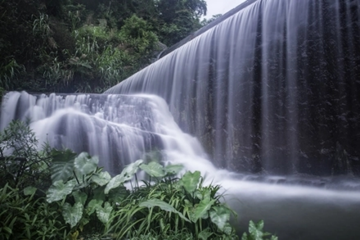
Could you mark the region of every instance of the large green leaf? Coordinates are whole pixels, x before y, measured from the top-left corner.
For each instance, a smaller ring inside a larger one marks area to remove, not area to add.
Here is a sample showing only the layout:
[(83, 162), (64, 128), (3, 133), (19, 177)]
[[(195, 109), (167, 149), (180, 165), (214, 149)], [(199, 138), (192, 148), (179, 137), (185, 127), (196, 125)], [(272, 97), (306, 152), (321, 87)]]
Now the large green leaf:
[(93, 199), (88, 203), (88, 204), (86, 208), (86, 211), (88, 215), (90, 215), (95, 212), (97, 208), (101, 207), (103, 203), (103, 200)]
[(211, 196), (211, 189), (209, 188), (201, 188), (203, 189), (199, 189), (194, 192), (194, 196), (200, 200), (206, 199), (210, 200)]
[(63, 206), (62, 213), (64, 219), (66, 223), (70, 224), (71, 228), (72, 228), (81, 220), (83, 213), (83, 205), (79, 202), (75, 203), (72, 207), (69, 203), (65, 202)]
[(74, 188), (76, 184), (76, 182), (75, 180), (71, 180), (64, 184), (62, 180), (60, 180), (55, 182), (54, 182), (52, 186), (48, 189), (46, 197), (47, 197), (47, 202), (49, 202), (49, 203), (61, 200), (69, 194), (71, 193)]
[(186, 172), (180, 180), (181, 183), (187, 192), (191, 194), (195, 191), (197, 187), (200, 180), (201, 176), (199, 171), (195, 171), (194, 173), (188, 172)]
[(104, 201), (106, 197), (105, 192), (104, 194), (105, 186), (101, 186), (103, 187), (98, 187), (93, 190), (93, 199), (101, 200)]
[(166, 175), (175, 175), (179, 173), (180, 171), (184, 169), (184, 166), (180, 164), (178, 164), (170, 165), (172, 164), (165, 166), (165, 171)]
[(215, 201), (216, 200), (205, 199), (201, 201), (200, 202), (200, 203), (195, 206), (192, 213), (191, 218), (192, 221), (195, 222), (200, 218), (206, 218), (208, 214), (208, 213)]
[(103, 186), (107, 184), (111, 179), (111, 177), (109, 173), (105, 171), (101, 172), (92, 176), (91, 181), (99, 185), (99, 186)]
[[(227, 235), (231, 235), (234, 231), (233, 227), (230, 225), (231, 224), (227, 222), (224, 227), (223, 230), (223, 232)], [(257, 240), (259, 240), (258, 238)], [(261, 238), (260, 240), (262, 240)]]
[(249, 226), (249, 232), (253, 238), (254, 237), (256, 240), (261, 239), (262, 239), (263, 235), (263, 231), (264, 223), (262, 220), (260, 221), (256, 224), (252, 221), (250, 221)]
[(83, 204), (84, 205), (85, 205), (87, 198), (88, 197), (86, 193), (79, 191), (74, 191), (72, 194), (75, 200), (75, 202), (79, 202)]
[(206, 240), (212, 235), (212, 231), (208, 228), (205, 229), (199, 233), (198, 238), (202, 240)]
[(82, 175), (86, 175), (93, 172), (97, 169), (99, 161), (98, 157), (94, 156), (93, 157), (88, 154), (89, 153), (83, 152), (82, 152), (75, 158), (74, 163), (74, 168), (77, 173), (79, 173), (80, 177)]
[(156, 162), (151, 162), (148, 164), (143, 164), (139, 167), (143, 170), (149, 175), (152, 177), (164, 177), (165, 175), (164, 167), (158, 163)]
[(110, 190), (115, 188), (119, 186), (127, 181), (131, 180), (137, 171), (138, 171), (139, 167), (143, 162), (143, 160), (137, 160), (137, 161), (131, 164), (126, 166), (121, 173), (110, 180), (106, 187), (104, 191), (105, 194), (108, 194)]
[(99, 206), (99, 207), (96, 208), (96, 214), (99, 220), (104, 224), (107, 224), (105, 223), (109, 222), (110, 216), (113, 209), (109, 202), (105, 202), (104, 207)]
[(118, 187), (123, 184), (126, 180), (127, 179), (122, 173), (118, 175), (117, 175), (110, 180), (106, 186), (104, 192), (106, 194), (108, 194), (110, 190)]
[(224, 206), (220, 205), (221, 206), (216, 206), (211, 209), (210, 212), (210, 218), (212, 222), (216, 224), (218, 228), (222, 231), (224, 231), (225, 224), (230, 220), (230, 210)]
[(74, 164), (74, 159), (76, 155), (75, 153), (68, 149), (61, 151), (53, 149), (51, 153), (52, 159), (53, 159), (51, 167), (50, 166), (51, 172), (51, 176), (52, 182), (59, 181), (57, 180), (62, 180), (65, 182), (71, 177), (73, 176)]
[(128, 165), (124, 168), (121, 174), (123, 174), (125, 176), (126, 180), (127, 181), (131, 180), (134, 176), (135, 174), (138, 170), (140, 165), (143, 164), (143, 160), (140, 159), (136, 161), (135, 162)]
[(150, 199), (140, 203), (139, 206), (142, 207), (146, 207), (150, 208), (153, 207), (158, 207), (165, 211), (172, 212), (177, 214), (184, 220), (189, 222), (189, 219), (184, 216), (181, 212), (177, 211), (174, 207), (167, 203), (161, 200), (157, 199)]

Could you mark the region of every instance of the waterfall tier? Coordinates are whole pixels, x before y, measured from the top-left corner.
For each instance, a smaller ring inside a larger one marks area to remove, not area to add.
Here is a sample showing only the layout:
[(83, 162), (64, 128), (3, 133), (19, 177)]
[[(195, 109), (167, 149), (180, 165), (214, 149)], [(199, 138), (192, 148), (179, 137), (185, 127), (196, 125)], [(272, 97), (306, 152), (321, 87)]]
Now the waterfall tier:
[(325, 176), (348, 174), (360, 175), (360, 0), (258, 0), (196, 38), (124, 81), (110, 89), (105, 93), (149, 93), (163, 97), (168, 104), (175, 120), (184, 131), (198, 138), (217, 167), (246, 172), (284, 175), (288, 174), (301, 173)]
[[(99, 156), (101, 165), (108, 171), (114, 174), (120, 172), (123, 166), (135, 161), (140, 158), (146, 158), (146, 154), (154, 152), (159, 153), (164, 161), (171, 161), (175, 163), (182, 163), (190, 169), (208, 169), (213, 172), (214, 167), (208, 162), (200, 144), (196, 139), (182, 132), (174, 121), (165, 102), (159, 97), (147, 95), (98, 95), (94, 94), (62, 95), (50, 94), (32, 95), (25, 92), (10, 92), (5, 95), (2, 105), (0, 129), (4, 129), (11, 120), (30, 120), (30, 125), (39, 140), (39, 145), (46, 143), (55, 148), (69, 148), (76, 152), (86, 151), (93, 155)], [(192, 159), (198, 162), (190, 166), (185, 162), (186, 159)]]

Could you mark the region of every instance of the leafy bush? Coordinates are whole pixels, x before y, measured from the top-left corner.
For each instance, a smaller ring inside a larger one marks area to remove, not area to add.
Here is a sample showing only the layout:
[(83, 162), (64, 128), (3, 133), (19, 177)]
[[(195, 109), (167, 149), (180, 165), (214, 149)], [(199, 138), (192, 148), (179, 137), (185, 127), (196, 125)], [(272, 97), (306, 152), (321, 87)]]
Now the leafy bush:
[[(202, 239), (239, 239), (229, 222), (231, 214), (236, 215), (226, 204), (220, 201), (222, 196), (219, 192), (220, 185), (204, 185), (204, 179), (199, 172), (186, 172), (180, 178), (176, 177), (183, 168), (180, 164), (164, 166), (155, 162), (144, 164), (143, 160), (139, 160), (125, 167), (121, 173), (113, 177), (107, 172), (98, 166), (98, 158), (90, 156), (86, 153), (76, 154), (69, 150), (59, 150), (46, 148), (39, 153), (36, 149), (37, 141), (28, 124), (17, 121), (13, 121), (0, 135), (1, 144), (0, 187), (0, 239), (78, 239), (83, 236), (87, 239), (130, 239), (134, 240), (149, 239)], [(256, 224), (250, 221), (249, 234), (242, 235), (242, 240), (264, 240), (271, 235), (263, 232), (263, 221)], [(137, 174), (138, 170), (143, 170), (147, 175), (140, 185)], [(277, 240), (276, 236), (271, 236), (270, 240)], [(8, 157), (5, 152), (12, 153)]]
[(237, 239), (234, 230), (229, 224), (230, 214), (234, 212), (224, 204), (220, 202), (220, 195), (218, 195), (219, 186), (203, 186), (203, 179), (200, 175), (200, 172), (187, 172), (179, 179), (174, 176), (181, 170), (181, 166), (171, 165), (164, 167), (157, 163), (152, 162), (147, 165), (142, 163), (138, 166), (147, 173), (151, 178), (155, 178), (155, 182), (147, 181), (143, 181), (145, 186), (135, 187), (131, 194), (120, 202), (114, 216), (114, 222), (110, 230), (114, 233), (116, 239), (140, 237), (149, 235), (160, 236), (165, 236), (182, 235), (191, 236), (197, 239)]
[[(230, 214), (234, 212), (219, 200), (222, 195), (218, 195), (219, 186), (203, 186), (203, 179), (198, 172), (187, 172), (179, 179), (174, 176), (183, 168), (177, 165), (163, 166), (154, 162), (146, 164), (139, 160), (125, 167), (120, 174), (112, 178), (108, 173), (97, 166), (99, 160), (95, 157), (91, 157), (85, 153), (81, 153), (77, 157), (69, 151), (62, 152), (58, 151), (60, 159), (55, 158), (51, 167), (51, 176), (53, 183), (47, 192), (47, 199), (49, 203), (57, 202), (61, 207), (63, 219), (70, 227), (72, 236), (78, 236), (82, 229), (91, 229), (101, 223), (105, 235), (111, 235), (114, 239), (135, 238), (141, 238), (145, 236), (165, 236), (180, 235), (192, 236), (196, 239), (236, 239), (235, 230), (229, 224)], [(144, 170), (150, 177), (149, 181), (143, 181), (144, 185), (139, 187), (139, 181), (132, 182), (133, 178), (137, 179), (136, 174), (139, 169)], [(134, 186), (131, 191), (125, 188), (126, 182)], [(61, 159), (61, 155), (66, 156)]]
[(0, 187), (3, 187), (5, 183), (8, 183), (11, 187), (23, 189), (29, 186), (43, 186), (45, 189), (44, 183), (49, 182), (49, 176), (48, 167), (50, 164), (50, 160), (47, 154), (47, 148), (46, 145), (43, 151), (37, 151), (37, 140), (28, 123), (30, 122), (12, 121), (6, 129), (0, 133), (0, 173), (3, 181), (0, 181)]

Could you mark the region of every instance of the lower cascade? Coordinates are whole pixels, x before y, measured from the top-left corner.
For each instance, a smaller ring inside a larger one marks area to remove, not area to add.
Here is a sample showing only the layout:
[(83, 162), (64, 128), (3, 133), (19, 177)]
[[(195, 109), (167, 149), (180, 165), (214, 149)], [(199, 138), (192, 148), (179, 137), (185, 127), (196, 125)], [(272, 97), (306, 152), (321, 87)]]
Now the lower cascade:
[(209, 30), (102, 94), (30, 94), (26, 92), (8, 92), (2, 99), (0, 130), (4, 129), (13, 120), (29, 121), (31, 127), (39, 140), (39, 147), (46, 142), (57, 148), (69, 148), (77, 152), (86, 151), (99, 157), (101, 166), (113, 174), (118, 174), (123, 166), (139, 159), (156, 158), (163, 162), (181, 163), (190, 171), (201, 170), (209, 182), (219, 183), (223, 187), (225, 200), (239, 215), (233, 222), (241, 235), (250, 220), (265, 220), (267, 230), (283, 239), (304, 240), (360, 239), (360, 146), (360, 0), (257, 0)]
[[(165, 102), (157, 96), (145, 95), (98, 95), (94, 94), (62, 95), (51, 94), (31, 95), (26, 92), (9, 92), (4, 96), (1, 117), (0, 129), (2, 130), (13, 120), (30, 121), (30, 125), (39, 141), (39, 147), (46, 143), (55, 148), (68, 148), (78, 153), (85, 151), (100, 157), (100, 165), (113, 174), (118, 174), (124, 166), (141, 158), (145, 158), (147, 154), (160, 154), (164, 161), (171, 158), (174, 163), (184, 164), (190, 170), (203, 170), (208, 169), (208, 173), (214, 171), (215, 167), (206, 160), (206, 155), (198, 141), (193, 137), (182, 132), (171, 115)], [(185, 159), (193, 159), (196, 164), (186, 164)]]

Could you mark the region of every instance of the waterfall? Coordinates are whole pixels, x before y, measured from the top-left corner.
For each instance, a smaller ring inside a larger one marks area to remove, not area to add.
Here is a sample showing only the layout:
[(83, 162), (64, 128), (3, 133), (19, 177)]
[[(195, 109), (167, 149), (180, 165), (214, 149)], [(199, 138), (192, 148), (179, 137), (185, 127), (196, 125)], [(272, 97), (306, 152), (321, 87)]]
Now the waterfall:
[(78, 152), (87, 151), (100, 157), (100, 164), (114, 175), (122, 166), (139, 158), (146, 158), (148, 153), (157, 152), (162, 161), (184, 164), (189, 171), (200, 170), (208, 175), (207, 179), (223, 186), (228, 204), (238, 212), (239, 216), (233, 222), (241, 235), (250, 220), (265, 220), (265, 230), (277, 234), (280, 239), (305, 240), (360, 239), (359, 223), (360, 218), (360, 61), (360, 0), (251, 0), (251, 4), (134, 75), (100, 95), (92, 94), (63, 95), (59, 94), (29, 94), (25, 92), (8, 92), (2, 102), (0, 130), (4, 129), (12, 119), (31, 120), (31, 126), (41, 143), (46, 142), (57, 148), (66, 147)]
[[(4, 97), (2, 105), (0, 128), (2, 130), (13, 120), (30, 121), (30, 126), (39, 141), (39, 148), (46, 143), (58, 149), (67, 148), (79, 153), (83, 151), (99, 156), (101, 166), (114, 175), (121, 172), (123, 166), (140, 159), (153, 158), (166, 162), (170, 161), (175, 164), (184, 164), (188, 170), (202, 170), (208, 172), (218, 172), (208, 160), (199, 142), (193, 137), (182, 132), (173, 119), (164, 100), (159, 97), (141, 94), (133, 95), (103, 95), (91, 94), (63, 95), (49, 94), (32, 95), (25, 92), (9, 92)], [(186, 159), (193, 159), (194, 163), (190, 164)]]
[(326, 176), (347, 174), (360, 176), (360, 0), (258, 0), (158, 61), (105, 92), (108, 93), (148, 93), (160, 96), (168, 103), (171, 113), (182, 130), (197, 137), (217, 167), (243, 172), (286, 175), (293, 174), (308, 174)]

